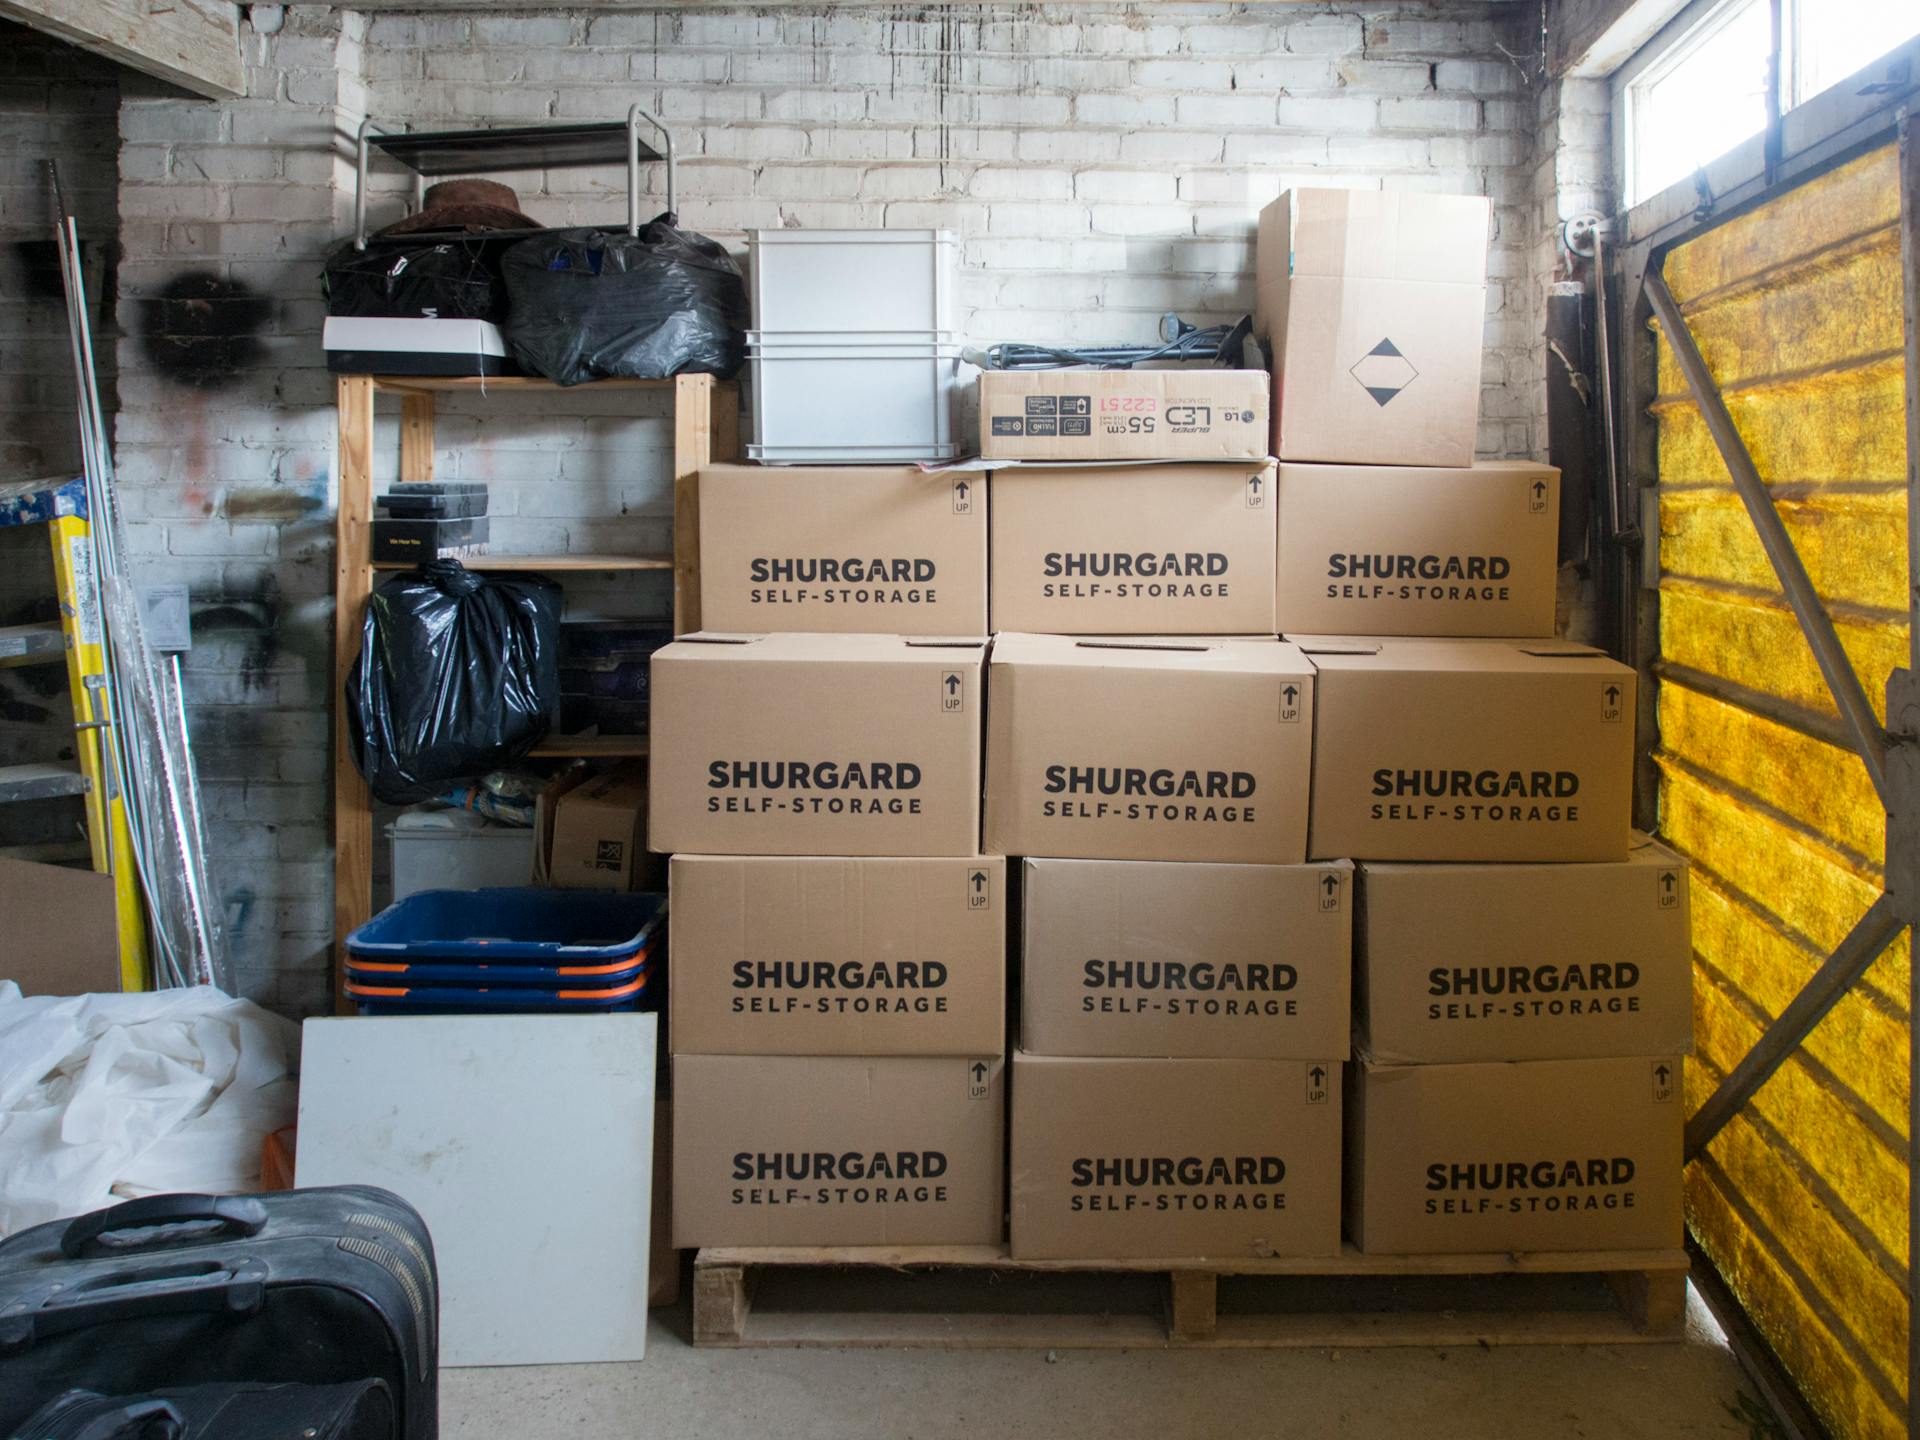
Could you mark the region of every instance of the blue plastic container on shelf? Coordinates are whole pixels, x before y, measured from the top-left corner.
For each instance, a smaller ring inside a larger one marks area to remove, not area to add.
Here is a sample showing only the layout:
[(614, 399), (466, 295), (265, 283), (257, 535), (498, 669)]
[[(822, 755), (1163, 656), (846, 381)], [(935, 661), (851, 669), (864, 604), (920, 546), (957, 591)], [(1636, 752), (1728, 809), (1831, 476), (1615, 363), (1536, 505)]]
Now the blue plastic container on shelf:
[(410, 895), (350, 933), (345, 944), (346, 991), (364, 1014), (518, 1010), (598, 1012), (640, 1008), (655, 959), (664, 947), (666, 898), (660, 894), (516, 887), (464, 891), (438, 890)]

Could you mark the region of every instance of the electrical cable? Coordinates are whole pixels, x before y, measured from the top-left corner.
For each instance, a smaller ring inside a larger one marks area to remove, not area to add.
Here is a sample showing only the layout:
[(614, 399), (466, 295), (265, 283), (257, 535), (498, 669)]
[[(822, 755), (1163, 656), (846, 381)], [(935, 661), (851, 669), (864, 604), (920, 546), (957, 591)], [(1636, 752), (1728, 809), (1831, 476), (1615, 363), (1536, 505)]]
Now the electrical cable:
[(982, 349), (967, 349), (962, 358), (986, 370), (1035, 370), (1078, 367), (1118, 370), (1156, 361), (1207, 361), (1223, 368), (1241, 368), (1241, 349), (1251, 330), (1251, 318), (1244, 317), (1233, 325), (1222, 324), (1200, 329), (1170, 313), (1161, 317), (1162, 344), (1155, 346), (1101, 346), (1073, 347), (1024, 342), (1000, 342)]

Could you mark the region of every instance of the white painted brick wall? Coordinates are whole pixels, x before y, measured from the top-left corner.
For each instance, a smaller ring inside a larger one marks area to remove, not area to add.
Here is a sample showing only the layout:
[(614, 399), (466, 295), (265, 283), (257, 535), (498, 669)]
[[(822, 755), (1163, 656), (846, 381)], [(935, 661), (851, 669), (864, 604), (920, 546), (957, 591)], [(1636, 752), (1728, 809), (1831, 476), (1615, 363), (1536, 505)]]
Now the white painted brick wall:
[[(1466, 190), (1495, 200), (1496, 231), (1490, 291), (1481, 442), (1488, 454), (1538, 450), (1532, 95), (1494, 42), (1517, 48), (1510, 24), (1497, 10), (1388, 3), (1244, 6), (1174, 3), (1135, 5), (664, 9), (645, 13), (372, 15), (295, 5), (279, 37), (246, 36), (250, 97), (223, 105), (131, 96), (121, 110), (125, 321), (121, 460), (149, 570), (192, 583), (203, 622), (189, 681), (245, 989), (287, 1009), (316, 1008), (324, 998), (330, 870), (324, 747), (329, 690), (333, 410), (318, 345), (317, 274), (327, 245), (350, 221), (346, 141), (361, 111), (420, 125), (573, 117), (617, 119), (637, 100), (669, 119), (681, 152), (679, 209), (685, 224), (737, 246), (752, 226), (948, 226), (962, 233), (964, 319), (974, 340), (1144, 341), (1168, 308), (1200, 324), (1235, 318), (1250, 306), (1252, 218), (1284, 187), (1298, 184)], [(439, 473), (493, 482), (499, 548), (665, 548), (669, 532), (668, 425), (656, 402), (582, 394), (556, 406), (449, 405), (440, 428)], [(185, 384), (148, 356), (141, 309), (184, 273), (251, 287), (269, 311), (252, 364), (218, 385)], [(624, 214), (622, 172), (609, 168), (510, 175), (528, 211), (547, 223), (606, 222)], [(648, 581), (573, 596), (594, 608), (659, 609), (665, 588)], [(402, 213), (407, 180), (381, 173), (372, 188), (376, 225)], [(382, 412), (380, 475), (391, 473), (394, 421)], [(665, 204), (661, 168), (645, 170), (649, 214)]]

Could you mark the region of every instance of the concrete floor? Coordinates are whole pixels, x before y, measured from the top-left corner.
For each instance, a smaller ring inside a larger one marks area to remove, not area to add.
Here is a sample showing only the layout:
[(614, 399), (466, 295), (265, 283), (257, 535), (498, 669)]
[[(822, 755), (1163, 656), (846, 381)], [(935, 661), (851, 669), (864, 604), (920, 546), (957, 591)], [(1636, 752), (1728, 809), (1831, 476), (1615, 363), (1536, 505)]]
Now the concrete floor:
[(1323, 1440), (1407, 1440), (1662, 1440), (1699, 1435), (1761, 1440), (1768, 1434), (1741, 1416), (1754, 1411), (1736, 1363), (1696, 1300), (1690, 1304), (1687, 1340), (1674, 1344), (1550, 1348), (1239, 1351), (1120, 1351), (712, 1350), (691, 1348), (684, 1300), (678, 1310), (656, 1311), (644, 1364), (449, 1371), (441, 1389), (442, 1440), (768, 1440), (1147, 1440)]

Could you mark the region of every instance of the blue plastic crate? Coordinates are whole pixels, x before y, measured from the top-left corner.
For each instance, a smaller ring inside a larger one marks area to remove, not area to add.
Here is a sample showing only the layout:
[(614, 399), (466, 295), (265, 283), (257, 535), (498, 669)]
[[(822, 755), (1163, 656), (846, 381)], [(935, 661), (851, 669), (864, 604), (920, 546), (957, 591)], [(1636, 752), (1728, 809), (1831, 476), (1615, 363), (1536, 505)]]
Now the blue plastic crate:
[(488, 889), (423, 891), (407, 897), (349, 933), (344, 946), (350, 961), (454, 962), (469, 965), (525, 964), (568, 967), (612, 964), (637, 956), (664, 924), (667, 897), (655, 893), (554, 889), (538, 887), (501, 887)]
[(436, 1015), (497, 1012), (536, 1013), (615, 1013), (639, 1010), (645, 999), (651, 975), (645, 971), (622, 985), (608, 987), (547, 989), (524, 986), (474, 987), (447, 985), (402, 986), (365, 984), (349, 979), (344, 990), (363, 1016), (392, 1015)]

